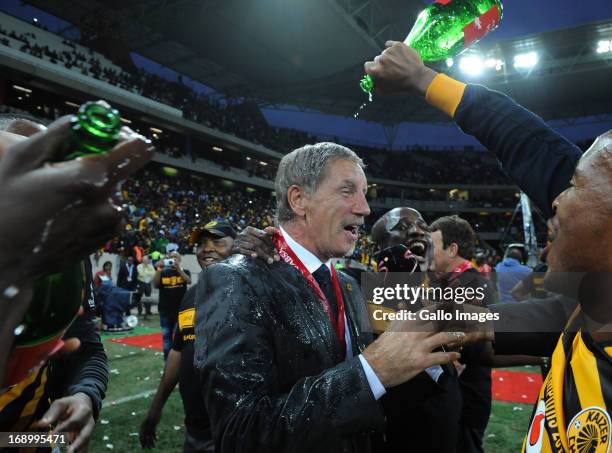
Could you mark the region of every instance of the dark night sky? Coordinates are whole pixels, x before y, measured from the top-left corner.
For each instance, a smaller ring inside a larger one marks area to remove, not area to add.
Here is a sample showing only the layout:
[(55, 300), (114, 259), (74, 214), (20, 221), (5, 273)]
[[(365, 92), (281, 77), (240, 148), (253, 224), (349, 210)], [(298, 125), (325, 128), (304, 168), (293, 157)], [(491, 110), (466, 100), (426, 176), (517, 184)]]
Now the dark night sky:
[[(504, 18), (499, 28), (486, 39), (493, 40), (513, 38), (535, 33), (570, 27), (588, 22), (612, 18), (612, 0), (505, 0), (504, 5)], [(333, 137), (348, 138), (352, 141), (383, 145), (387, 142), (381, 125), (315, 113), (308, 113), (265, 110), (269, 122), (275, 126), (294, 127)], [(395, 145), (401, 148), (411, 144), (434, 145), (442, 146), (472, 144), (471, 139), (462, 134), (453, 126), (440, 126), (404, 123), (400, 126)], [(57, 20), (30, 7), (23, 6), (20, 0), (1, 0), (0, 10), (27, 20), (37, 17), (53, 31), (57, 28)], [(592, 137), (612, 128), (612, 123), (596, 123), (585, 120), (582, 125), (565, 128), (558, 128), (563, 134), (574, 140)], [(159, 71), (159, 67), (148, 65), (151, 69)]]
[(503, 21), (492, 39), (501, 39), (518, 37), (529, 34), (569, 27), (612, 17), (612, 1), (608, 0), (507, 0), (503, 3), (505, 8)]

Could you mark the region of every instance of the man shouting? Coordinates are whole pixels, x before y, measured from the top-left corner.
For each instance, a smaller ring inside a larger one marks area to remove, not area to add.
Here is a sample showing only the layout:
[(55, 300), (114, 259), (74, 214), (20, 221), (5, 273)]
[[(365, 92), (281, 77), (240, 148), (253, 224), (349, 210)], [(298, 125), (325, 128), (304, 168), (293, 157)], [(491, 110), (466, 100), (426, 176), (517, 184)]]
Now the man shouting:
[(275, 182), (279, 227), (273, 240), (281, 260), (269, 264), (259, 259), (238, 255), (210, 267), (198, 285), (201, 300), (206, 300), (202, 310), (196, 309), (196, 344), (195, 365), (202, 377), (202, 390), (210, 418), (217, 452), (371, 452), (369, 434), (384, 429), (385, 419), (380, 400), (407, 386), (412, 396), (403, 395), (408, 406), (427, 394), (418, 387), (423, 383), (419, 380), (403, 385), (426, 368), (456, 360), (460, 354), (453, 352), (431, 352), (439, 346), (457, 341), (460, 335), (450, 333), (416, 332), (415, 321), (397, 321), (373, 343), (367, 325), (365, 303), (356, 281), (333, 269), (329, 260), (350, 254), (358, 238), (358, 231), (370, 210), (365, 197), (367, 183), (359, 157), (349, 149), (332, 143), (320, 143), (295, 150), (281, 160)]

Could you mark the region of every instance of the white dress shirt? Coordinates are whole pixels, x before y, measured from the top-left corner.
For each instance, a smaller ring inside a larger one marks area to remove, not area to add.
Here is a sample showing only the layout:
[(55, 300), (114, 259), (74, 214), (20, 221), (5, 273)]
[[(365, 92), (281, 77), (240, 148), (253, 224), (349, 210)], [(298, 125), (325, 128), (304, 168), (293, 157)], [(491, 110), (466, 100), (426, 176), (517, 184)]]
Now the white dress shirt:
[[(331, 270), (331, 259), (324, 263), (320, 261), (314, 254), (295, 241), (281, 226), (280, 229), (289, 247), (304, 265), (311, 275), (323, 264), (325, 264)], [(375, 399), (381, 398), (386, 392), (385, 388), (365, 358), (361, 354), (358, 356)], [(352, 342), (345, 313), (344, 319), (345, 329), (346, 359), (352, 358)]]

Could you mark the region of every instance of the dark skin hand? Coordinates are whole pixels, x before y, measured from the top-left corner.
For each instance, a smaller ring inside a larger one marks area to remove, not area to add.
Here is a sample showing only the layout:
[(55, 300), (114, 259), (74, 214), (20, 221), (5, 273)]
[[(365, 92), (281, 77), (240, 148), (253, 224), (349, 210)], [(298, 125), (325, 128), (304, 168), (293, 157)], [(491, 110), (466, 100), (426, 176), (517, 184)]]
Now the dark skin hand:
[(53, 426), (53, 435), (62, 432), (67, 432), (69, 437), (70, 445), (67, 451), (69, 453), (79, 453), (88, 451), (90, 438), (95, 425), (92, 402), (89, 396), (83, 393), (77, 393), (73, 395), (54, 400), (50, 407), (40, 420), (33, 425), (34, 429), (46, 431)]
[(259, 258), (264, 260), (269, 264), (280, 260), (273, 243), (272, 238), (276, 228), (274, 227), (267, 227), (262, 230), (249, 226), (237, 235), (233, 243), (231, 254), (241, 254), (255, 258)]
[(141, 136), (124, 131), (120, 142), (109, 154), (58, 163), (49, 163), (55, 161), (64, 141), (69, 135), (70, 117), (64, 117), (53, 123), (48, 130), (39, 132), (27, 138), (13, 133), (0, 132), (0, 207), (4, 215), (0, 227), (0, 308), (3, 316), (0, 322), (0, 341), (6, 347), (0, 348), (0, 377), (4, 377), (4, 370), (14, 336), (13, 332), (30, 304), (33, 281), (42, 275), (78, 261), (114, 235), (121, 222), (122, 214), (116, 198), (120, 182), (149, 162), (152, 155), (149, 143)]
[[(113, 236), (120, 224), (122, 213), (115, 199), (119, 183), (146, 164), (152, 156), (149, 145), (143, 137), (133, 134), (125, 138), (108, 154), (51, 164), (63, 142), (69, 135), (69, 117), (64, 117), (53, 123), (48, 130), (10, 144), (0, 162), (0, 208), (4, 214), (0, 227), (0, 247), (3, 251), (0, 261), (2, 290), (15, 282), (32, 280), (44, 273), (76, 261)], [(11, 265), (17, 255), (25, 258), (20, 266)]]
[(401, 42), (393, 41), (386, 41), (386, 49), (372, 61), (366, 62), (364, 66), (365, 72), (373, 78), (376, 92), (383, 95), (406, 93), (412, 93), (425, 96), (428, 88), (432, 81), (438, 73), (424, 65), (417, 52)]
[(435, 321), (436, 330), (441, 331), (461, 331), (466, 334), (457, 345), (462, 346), (482, 341), (494, 341), (494, 327), (492, 319), (482, 322), (467, 320), (456, 320), (454, 314), (456, 310), (466, 313), (477, 315), (484, 315), (491, 314), (490, 310), (486, 307), (466, 303), (462, 304), (458, 304), (452, 301), (444, 302), (433, 302), (426, 300), (422, 300), (423, 305), (430, 311), (442, 310), (453, 315), (452, 321)]

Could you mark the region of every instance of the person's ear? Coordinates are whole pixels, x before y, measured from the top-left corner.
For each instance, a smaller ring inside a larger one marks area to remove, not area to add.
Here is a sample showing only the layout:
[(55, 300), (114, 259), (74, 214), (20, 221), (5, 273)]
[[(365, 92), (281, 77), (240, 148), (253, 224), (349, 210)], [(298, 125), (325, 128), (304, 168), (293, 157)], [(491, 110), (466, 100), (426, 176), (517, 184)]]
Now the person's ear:
[(300, 217), (304, 217), (306, 213), (306, 209), (308, 201), (308, 197), (303, 188), (296, 185), (291, 185), (287, 190), (287, 198), (289, 206), (296, 216)]
[(448, 252), (450, 257), (454, 258), (458, 256), (458, 245), (455, 243), (451, 243), (448, 248)]

